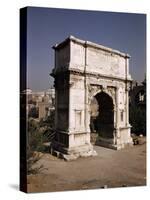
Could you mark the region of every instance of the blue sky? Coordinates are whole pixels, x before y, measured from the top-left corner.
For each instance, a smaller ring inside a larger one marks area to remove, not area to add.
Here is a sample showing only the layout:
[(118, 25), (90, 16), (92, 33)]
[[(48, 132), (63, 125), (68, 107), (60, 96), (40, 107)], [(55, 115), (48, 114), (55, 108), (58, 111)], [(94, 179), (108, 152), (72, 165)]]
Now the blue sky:
[(143, 81), (145, 75), (146, 67), (146, 15), (142, 14), (120, 13), (109, 12), (95, 11), (90, 11), (47, 8), (30, 7), (28, 8), (27, 37), (27, 47), (28, 67), (27, 71), (28, 81), (28, 87), (35, 91), (39, 91), (47, 89), (53, 85), (53, 78), (49, 76), (51, 71), (54, 66), (54, 50), (51, 48), (53, 45), (62, 41), (70, 35), (72, 35), (81, 39), (90, 41), (106, 46), (113, 48), (131, 55), (130, 66), (130, 73), (133, 79), (139, 81)]

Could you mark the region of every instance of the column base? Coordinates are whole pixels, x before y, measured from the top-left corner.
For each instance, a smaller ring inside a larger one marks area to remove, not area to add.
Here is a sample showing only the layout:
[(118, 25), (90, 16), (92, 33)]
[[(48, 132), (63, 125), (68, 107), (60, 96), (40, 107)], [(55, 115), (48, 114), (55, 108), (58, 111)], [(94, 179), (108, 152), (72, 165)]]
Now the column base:
[(98, 140), (100, 141), (96, 141), (96, 145), (108, 148), (116, 150), (119, 150), (124, 148), (133, 146), (133, 142), (129, 143), (124, 143), (120, 144), (119, 143), (117, 144), (110, 143), (105, 141), (107, 140)]
[(129, 137), (128, 134), (125, 134), (124, 137), (121, 137), (121, 136), (118, 138), (107, 138), (99, 137), (99, 138), (95, 143), (96, 145), (112, 149), (117, 150), (123, 149), (124, 148), (133, 146), (133, 141), (130, 135)]
[(65, 147), (61, 144), (56, 142), (55, 140), (54, 142), (52, 142), (50, 149), (52, 155), (57, 156), (59, 158), (61, 158), (67, 161), (75, 160), (80, 157), (84, 157), (95, 156), (97, 155), (96, 151), (94, 150), (92, 145), (90, 144), (83, 145), (81, 146), (71, 147), (69, 148)]
[(100, 139), (96, 141), (95, 145), (96, 145), (108, 148), (116, 150), (120, 149), (120, 147), (118, 145), (114, 144), (114, 139), (112, 138), (101, 138), (103, 137), (99, 138)]

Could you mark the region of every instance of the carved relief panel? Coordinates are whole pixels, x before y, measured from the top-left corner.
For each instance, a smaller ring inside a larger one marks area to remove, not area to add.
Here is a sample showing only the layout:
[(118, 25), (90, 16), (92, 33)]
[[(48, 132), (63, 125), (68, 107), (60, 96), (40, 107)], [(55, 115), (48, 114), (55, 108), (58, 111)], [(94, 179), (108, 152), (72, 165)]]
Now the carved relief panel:
[(115, 107), (116, 101), (116, 91), (115, 87), (113, 87), (105, 85), (89, 85), (88, 88), (88, 102), (90, 105), (91, 100), (97, 93), (104, 92), (108, 94), (113, 100), (114, 105)]

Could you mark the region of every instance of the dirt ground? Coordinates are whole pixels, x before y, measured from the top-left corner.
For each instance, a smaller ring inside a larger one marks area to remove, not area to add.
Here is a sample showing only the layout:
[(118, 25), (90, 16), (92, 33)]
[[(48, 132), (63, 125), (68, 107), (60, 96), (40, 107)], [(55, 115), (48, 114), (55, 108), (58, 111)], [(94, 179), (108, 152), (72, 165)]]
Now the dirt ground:
[(98, 155), (94, 157), (80, 158), (75, 161), (71, 161), (67, 162), (52, 156), (49, 154), (44, 154), (41, 158), (37, 163), (36, 166), (40, 166), (42, 163), (44, 168), (37, 174), (28, 176), (28, 192), (48, 192), (72, 190), (90, 189), (105, 188), (119, 187), (134, 186), (141, 186), (146, 185), (146, 144), (138, 145), (121, 150), (117, 151), (98, 146), (94, 146), (94, 149), (97, 151)]

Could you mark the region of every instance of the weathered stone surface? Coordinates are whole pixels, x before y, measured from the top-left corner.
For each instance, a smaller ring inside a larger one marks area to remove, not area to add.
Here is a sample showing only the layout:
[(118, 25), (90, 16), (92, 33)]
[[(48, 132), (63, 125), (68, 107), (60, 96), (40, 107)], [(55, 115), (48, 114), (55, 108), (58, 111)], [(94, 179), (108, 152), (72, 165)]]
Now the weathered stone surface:
[(98, 104), (95, 125), (100, 134), (105, 139), (100, 142), (111, 148), (120, 149), (127, 145), (133, 143), (130, 134), (129, 116), (128, 95), (129, 86), (132, 79), (129, 73), (129, 60), (130, 56), (113, 49), (108, 48), (88, 41), (84, 41), (71, 36), (61, 43), (53, 47), (55, 50), (55, 66), (52, 75), (55, 79), (55, 83), (56, 103), (55, 107), (56, 112), (55, 117), (56, 124), (55, 125), (57, 136), (54, 141), (56, 145), (52, 146), (64, 154), (63, 151), (68, 152), (66, 159), (70, 156), (72, 158), (76, 157), (77, 153), (80, 156), (91, 156), (93, 151), (90, 139), (92, 109), (91, 103), (94, 97), (96, 98)]
[(61, 154), (60, 158), (62, 158), (67, 161), (70, 161), (75, 160), (80, 157), (86, 157), (93, 156), (97, 156), (97, 154), (95, 150), (89, 150), (91, 151), (77, 153), (75, 154), (76, 153), (70, 154)]

